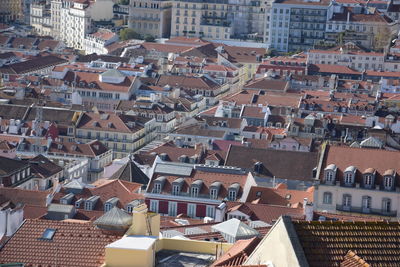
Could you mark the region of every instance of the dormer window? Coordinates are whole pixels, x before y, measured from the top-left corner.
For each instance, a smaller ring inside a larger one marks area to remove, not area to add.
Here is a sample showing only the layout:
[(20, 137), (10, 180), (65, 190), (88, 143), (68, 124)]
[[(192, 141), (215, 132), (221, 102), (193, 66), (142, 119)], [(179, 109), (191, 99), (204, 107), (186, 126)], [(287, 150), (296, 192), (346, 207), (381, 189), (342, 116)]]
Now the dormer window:
[(210, 186), (210, 199), (217, 199), (218, 197), (218, 195), (221, 184), (220, 182), (216, 181), (217, 182), (213, 182)]
[(228, 191), (228, 200), (233, 201), (235, 201), (237, 197), (240, 186), (238, 183), (236, 183), (229, 186)]
[(199, 188), (195, 186), (194, 185), (191, 189), (191, 196), (194, 197), (198, 197), (199, 192)]
[(364, 187), (367, 188), (372, 188), (374, 185), (375, 179), (375, 169), (371, 168), (369, 168), (365, 170), (363, 174), (363, 179)]
[(153, 193), (157, 194), (161, 193), (161, 184), (160, 183), (156, 183), (154, 184)]
[(178, 178), (172, 182), (172, 195), (179, 195), (181, 191), (184, 180), (183, 178)]
[(335, 180), (337, 167), (336, 166), (335, 164), (331, 164), (327, 166), (324, 171), (325, 181), (328, 184), (333, 184)]
[(383, 184), (385, 190), (393, 190), (394, 186), (394, 179), (396, 175), (396, 173), (394, 169), (390, 169), (384, 172), (383, 177), (384, 175)]
[(119, 200), (117, 197), (114, 197), (106, 201), (106, 203), (104, 205), (104, 211), (107, 212), (117, 205), (117, 204)]
[(349, 167), (345, 169), (344, 174), (344, 181), (345, 185), (350, 186), (348, 185), (353, 185), (355, 177), (356, 172), (356, 168), (353, 166), (349, 166)]

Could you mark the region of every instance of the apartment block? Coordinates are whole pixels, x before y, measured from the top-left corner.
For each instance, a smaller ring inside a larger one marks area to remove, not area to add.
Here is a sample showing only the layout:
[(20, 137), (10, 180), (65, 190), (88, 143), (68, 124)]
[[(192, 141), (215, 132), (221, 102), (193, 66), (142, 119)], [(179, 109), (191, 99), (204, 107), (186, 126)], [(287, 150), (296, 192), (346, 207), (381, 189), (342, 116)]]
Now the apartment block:
[(37, 4), (31, 4), (30, 7), (30, 24), (34, 29), (35, 33), (42, 36), (50, 36), (52, 31), (52, 23), (50, 10), (50, 6), (43, 4), (39, 3)]
[(0, 22), (12, 22), (17, 20), (21, 18), (22, 14), (22, 0), (0, 0)]
[(330, 1), (326, 0), (309, 1), (297, 0), (275, 0), (272, 4), (269, 29), (269, 41), (270, 47), (278, 50), (279, 51), (286, 51), (307, 50), (313, 47), (317, 43), (325, 39), (325, 32), (327, 15), (327, 11)]
[(235, 39), (243, 39), (262, 40), (266, 33), (267, 13), (265, 2), (250, 1), (220, 0), (214, 0), (205, 2), (201, 1), (185, 1), (177, 1), (173, 2), (171, 28), (171, 36), (203, 37), (210, 39), (220, 39), (224, 40)]
[(149, 35), (153, 36), (157, 38), (164, 38), (170, 36), (171, 23), (171, 16), (172, 2), (170, 1), (156, 0), (152, 1), (146, 0), (132, 0), (130, 4), (129, 27), (133, 29), (134, 31), (143, 35)]

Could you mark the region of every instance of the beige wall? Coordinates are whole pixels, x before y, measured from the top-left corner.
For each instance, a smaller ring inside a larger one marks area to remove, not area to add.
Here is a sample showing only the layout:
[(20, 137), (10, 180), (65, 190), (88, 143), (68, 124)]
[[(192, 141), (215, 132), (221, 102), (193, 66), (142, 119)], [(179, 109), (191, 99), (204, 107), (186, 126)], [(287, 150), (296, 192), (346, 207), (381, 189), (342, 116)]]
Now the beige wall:
[(105, 266), (114, 267), (149, 267), (153, 266), (154, 262), (153, 253), (153, 249), (151, 248), (148, 250), (135, 250), (131, 249), (111, 248), (106, 248), (105, 250), (107, 262)]
[(294, 251), (292, 244), (289, 237), (282, 219), (280, 219), (271, 229), (268, 233), (259, 244), (253, 252), (246, 261), (244, 265), (248, 265), (265, 264), (269, 262), (273, 264), (274, 267), (292, 267), (301, 266)]

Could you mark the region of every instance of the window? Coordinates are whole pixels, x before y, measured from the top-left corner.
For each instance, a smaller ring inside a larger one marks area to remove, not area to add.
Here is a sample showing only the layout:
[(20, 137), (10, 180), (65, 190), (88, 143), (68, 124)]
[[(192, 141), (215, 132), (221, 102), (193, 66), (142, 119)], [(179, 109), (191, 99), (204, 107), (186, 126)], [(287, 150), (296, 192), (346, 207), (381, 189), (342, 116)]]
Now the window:
[(393, 178), (390, 176), (385, 176), (384, 179), (384, 185), (385, 189), (389, 190), (392, 189), (393, 185)]
[(323, 197), (323, 204), (332, 204), (332, 193), (328, 192), (324, 192)]
[(218, 196), (216, 195), (218, 194), (217, 189), (214, 188), (210, 190), (210, 198), (213, 199), (217, 199)]
[(229, 190), (228, 193), (228, 199), (231, 201), (235, 201), (236, 199), (236, 191), (234, 190)]
[(332, 182), (333, 180), (333, 172), (329, 171), (327, 171), (325, 176), (326, 180), (326, 182)]
[(382, 211), (386, 213), (392, 212), (391, 211), (391, 199), (385, 198), (382, 201)]
[(109, 203), (106, 203), (104, 206), (104, 211), (107, 212), (113, 208), (113, 204)]
[(150, 200), (150, 211), (153, 212), (158, 213), (159, 205), (159, 201), (157, 200)]
[(177, 202), (170, 202), (172, 201), (168, 202), (168, 215), (171, 216), (176, 216), (177, 214)]
[(196, 217), (196, 204), (190, 203), (188, 203), (187, 210), (187, 216), (192, 217), (190, 218)]
[(350, 208), (351, 206), (351, 195), (346, 194), (344, 195), (343, 196), (343, 204), (342, 202), (343, 207)]
[(368, 187), (371, 187), (373, 183), (373, 178), (371, 174), (368, 174), (364, 176), (364, 185)]
[(126, 208), (126, 209), (128, 213), (132, 213), (133, 211), (133, 206), (132, 205), (128, 205)]
[(56, 231), (56, 229), (48, 228), (43, 232), (41, 239), (49, 240), (53, 240), (51, 239), (53, 238)]
[(353, 182), (353, 174), (349, 172), (347, 173), (345, 173), (345, 184), (352, 184)]
[(180, 193), (180, 186), (178, 185), (173, 185), (173, 187), (172, 194), (175, 195), (179, 195)]
[(86, 210), (92, 210), (93, 209), (93, 205), (91, 201), (85, 201), (84, 208)]
[(191, 196), (194, 197), (198, 197), (199, 189), (198, 187), (194, 186), (191, 188)]
[(159, 194), (160, 192), (161, 194), (161, 184), (160, 183), (156, 183), (154, 184), (153, 193)]
[(215, 206), (211, 206), (207, 205), (206, 208), (206, 216), (209, 217), (214, 218), (215, 216)]
[(363, 212), (369, 212), (369, 210), (371, 207), (371, 197), (367, 196), (363, 196), (362, 201), (362, 206)]

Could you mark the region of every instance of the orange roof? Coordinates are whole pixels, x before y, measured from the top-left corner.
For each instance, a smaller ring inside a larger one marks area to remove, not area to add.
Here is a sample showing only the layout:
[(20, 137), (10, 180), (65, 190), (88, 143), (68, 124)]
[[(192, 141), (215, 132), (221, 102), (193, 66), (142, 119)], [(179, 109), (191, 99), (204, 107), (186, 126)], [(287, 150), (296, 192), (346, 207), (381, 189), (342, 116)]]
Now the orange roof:
[[(120, 236), (106, 234), (102, 231), (94, 226), (91, 222), (83, 223), (43, 220), (27, 219), (18, 230), (4, 246), (0, 252), (0, 263), (9, 263), (22, 262), (27, 266), (86, 266), (90, 267), (103, 265), (105, 258), (105, 246), (121, 238)], [(43, 239), (42, 237), (46, 229), (54, 229), (55, 233), (50, 240)]]
[(252, 252), (256, 247), (260, 241), (260, 239), (256, 237), (252, 237), (254, 238), (243, 240), (239, 240), (227, 251), (211, 265), (212, 267), (221, 266), (238, 266), (244, 263)]

